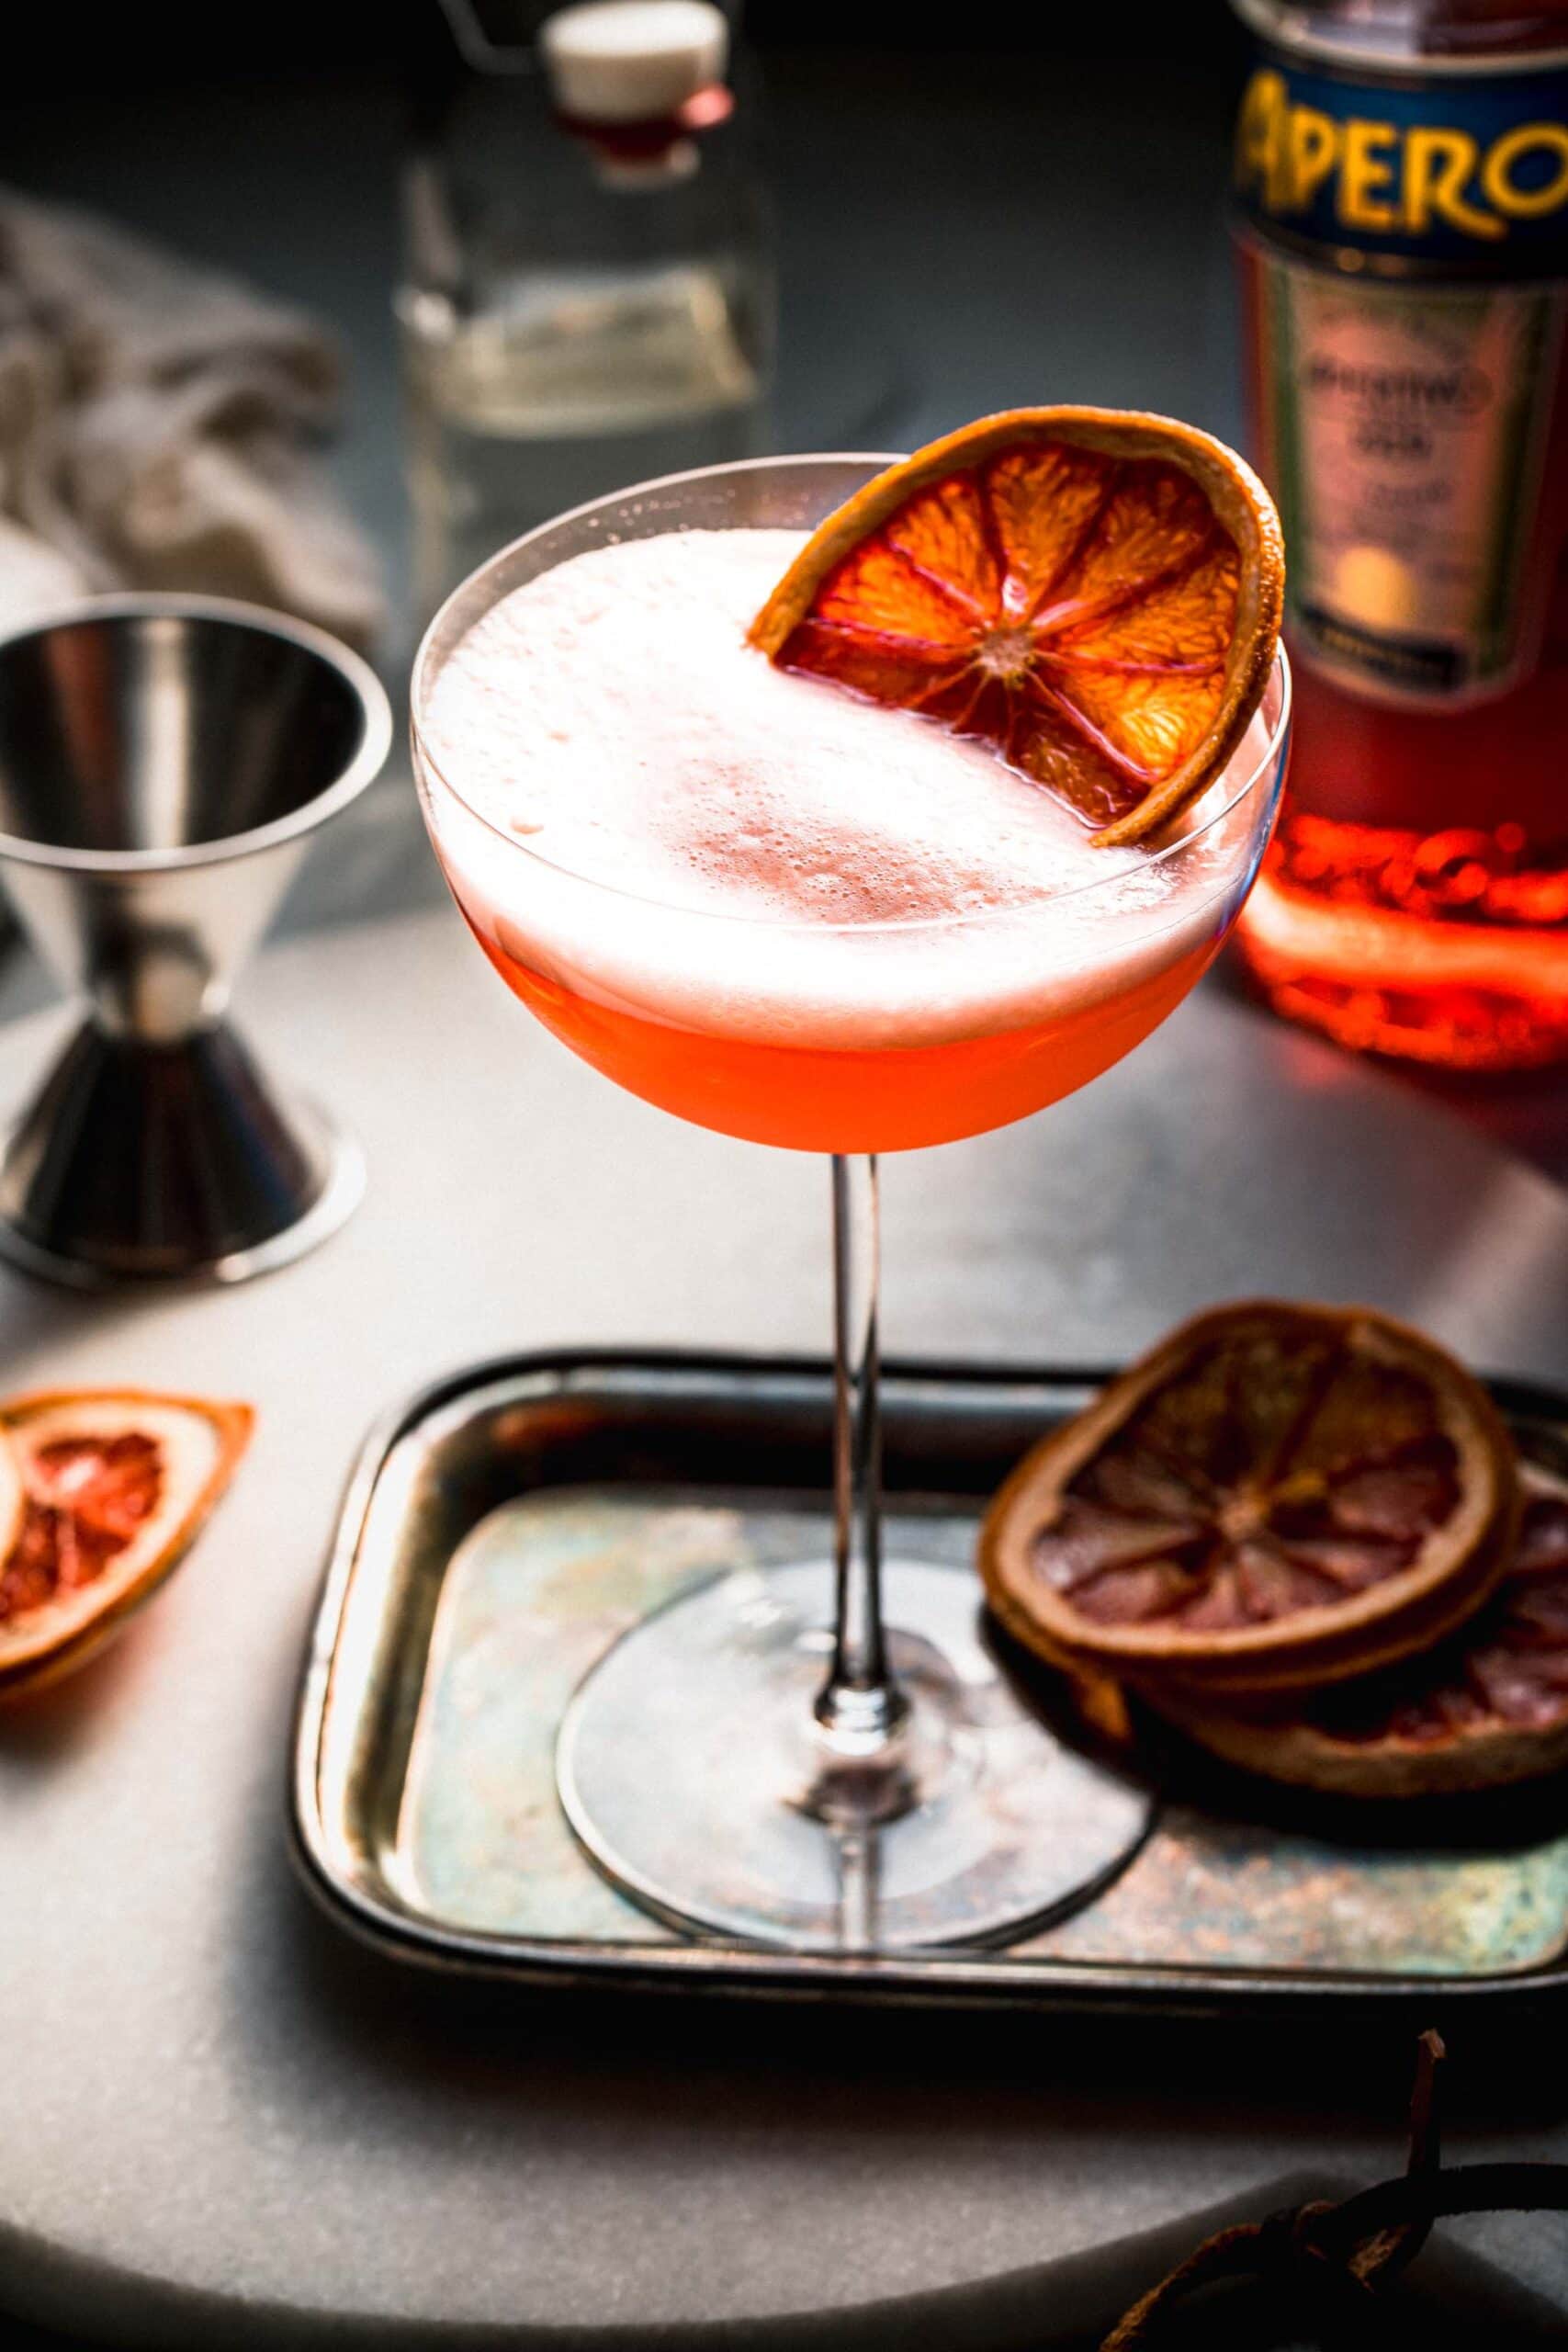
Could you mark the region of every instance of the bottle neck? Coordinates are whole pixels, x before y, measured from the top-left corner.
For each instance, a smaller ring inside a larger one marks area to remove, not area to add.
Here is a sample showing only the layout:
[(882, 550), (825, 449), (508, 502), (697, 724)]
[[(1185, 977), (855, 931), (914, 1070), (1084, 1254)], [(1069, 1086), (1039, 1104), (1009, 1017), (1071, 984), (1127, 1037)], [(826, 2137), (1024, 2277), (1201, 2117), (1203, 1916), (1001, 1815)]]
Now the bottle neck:
[(1232, 0), (1236, 12), (1250, 29), (1275, 47), (1346, 69), (1413, 68), (1434, 75), (1525, 73), (1568, 60), (1568, 0)]

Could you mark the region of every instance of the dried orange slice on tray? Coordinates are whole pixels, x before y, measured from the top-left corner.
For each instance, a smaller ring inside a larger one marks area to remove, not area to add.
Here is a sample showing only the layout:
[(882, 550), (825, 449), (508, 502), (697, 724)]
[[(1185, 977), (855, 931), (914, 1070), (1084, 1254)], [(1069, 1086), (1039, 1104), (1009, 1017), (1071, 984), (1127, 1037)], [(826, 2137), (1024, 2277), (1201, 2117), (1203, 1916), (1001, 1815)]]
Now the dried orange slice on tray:
[(50, 1393), (10, 1401), (0, 1408), (0, 1526), (13, 1486), (19, 1499), (0, 1561), (0, 1700), (39, 1686), (83, 1663), (157, 1587), (180, 1558), (225, 1487), (249, 1437), (253, 1418), (249, 1407), (129, 1391)]
[(989, 741), (1009, 763), (1067, 802), (1104, 844), (1147, 838), (1206, 788), (1237, 749), (1258, 707), (1276, 654), (1285, 574), (1279, 518), (1265, 489), (1240, 458), (1213, 437), (1168, 418), (1093, 408), (1050, 407), (1009, 412), (962, 428), (874, 479), (819, 526), (751, 626), (750, 639), (775, 662)]
[(1518, 1477), (1510, 1437), (1484, 1389), (1432, 1341), (1374, 1312), (1258, 1302), (1219, 1309), (1187, 1323), (1029, 1453), (999, 1491), (982, 1531), (980, 1563), (990, 1603), (1008, 1631), (1055, 1663), (1135, 1684), (1212, 1693), (1290, 1689), (1358, 1674), (1430, 1645), (1476, 1611), (1501, 1572), (1517, 1521)]
[(1145, 1696), (1193, 1739), (1226, 1760), (1278, 1781), (1329, 1792), (1373, 1799), (1473, 1792), (1534, 1778), (1568, 1766), (1568, 1481), (1526, 1464), (1524, 1510), (1515, 1546), (1494, 1594), (1473, 1619), (1435, 1648), (1362, 1680), (1343, 1683), (1307, 1702), (1276, 1702), (1264, 1713), (1226, 1715), (1149, 1686)]

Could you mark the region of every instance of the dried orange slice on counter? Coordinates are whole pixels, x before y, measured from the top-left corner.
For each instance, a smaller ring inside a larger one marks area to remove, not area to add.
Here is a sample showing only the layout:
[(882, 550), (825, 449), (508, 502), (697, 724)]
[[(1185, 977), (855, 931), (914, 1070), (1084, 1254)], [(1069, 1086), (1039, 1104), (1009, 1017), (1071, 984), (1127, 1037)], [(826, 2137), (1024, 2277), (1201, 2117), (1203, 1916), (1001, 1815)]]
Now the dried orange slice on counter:
[(0, 1563), (8, 1558), (21, 1532), (26, 1511), (27, 1496), (16, 1452), (0, 1428)]
[(1227, 1716), (1148, 1687), (1146, 1698), (1200, 1744), (1225, 1759), (1276, 1781), (1318, 1791), (1373, 1799), (1473, 1792), (1530, 1779), (1568, 1767), (1568, 1482), (1526, 1464), (1524, 1510), (1514, 1549), (1495, 1593), (1474, 1618), (1436, 1648), (1359, 1681), (1343, 1683), (1303, 1704), (1277, 1702), (1264, 1714)]
[(0, 1525), (13, 1480), (20, 1500), (0, 1563), (0, 1700), (37, 1687), (82, 1664), (153, 1590), (178, 1561), (225, 1487), (249, 1437), (253, 1418), (249, 1407), (129, 1391), (72, 1392), (26, 1396), (0, 1408)]
[(989, 741), (1009, 763), (1067, 802), (1103, 844), (1145, 839), (1199, 795), (1235, 753), (1257, 708), (1276, 654), (1285, 571), (1278, 514), (1259, 481), (1225, 445), (1191, 427), (1150, 414), (1050, 406), (1009, 412), (962, 428), (874, 479), (819, 526), (752, 624), (750, 639), (775, 662)]
[(1376, 1313), (1260, 1302), (1219, 1309), (1190, 1321), (1031, 1452), (997, 1496), (982, 1532), (980, 1563), (991, 1605), (1008, 1630), (1057, 1664), (1096, 1670), (1143, 1688), (1179, 1686), (1207, 1693), (1294, 1688), (1360, 1673), (1431, 1644), (1477, 1610), (1500, 1574), (1517, 1521), (1518, 1479), (1511, 1439), (1484, 1389), (1435, 1343)]

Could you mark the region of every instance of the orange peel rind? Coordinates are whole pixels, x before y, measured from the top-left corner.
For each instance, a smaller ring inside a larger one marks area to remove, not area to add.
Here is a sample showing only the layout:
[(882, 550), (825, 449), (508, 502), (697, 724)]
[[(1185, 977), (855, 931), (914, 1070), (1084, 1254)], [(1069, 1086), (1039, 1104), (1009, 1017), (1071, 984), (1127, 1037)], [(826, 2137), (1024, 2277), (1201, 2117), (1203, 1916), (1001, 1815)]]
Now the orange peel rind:
[(35, 1690), (80, 1666), (120, 1629), (130, 1612), (151, 1597), (183, 1555), (224, 1489), (249, 1438), (254, 1418), (250, 1407), (129, 1389), (40, 1393), (6, 1401), (0, 1409), (0, 1532), (12, 1478), (22, 1501), (0, 1555), (0, 1702)]

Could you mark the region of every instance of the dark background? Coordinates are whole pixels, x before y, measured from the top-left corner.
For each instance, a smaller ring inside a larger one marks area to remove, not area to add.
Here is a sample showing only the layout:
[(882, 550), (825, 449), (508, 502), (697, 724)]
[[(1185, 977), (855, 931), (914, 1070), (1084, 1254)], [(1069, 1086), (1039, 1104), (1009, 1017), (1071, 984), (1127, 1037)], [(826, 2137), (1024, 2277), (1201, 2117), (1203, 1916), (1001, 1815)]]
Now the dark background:
[[(230, 76), (282, 84), (395, 76), (400, 52), (420, 44), (424, 22), (438, 12), (438, 0), (276, 0), (254, 9), (194, 10), (186, 5), (124, 8), (97, 5), (54, 12), (28, 11), (26, 66), (12, 65), (0, 107), (22, 107), (41, 90), (147, 89)], [(762, 52), (813, 47), (878, 51), (889, 57), (952, 52), (961, 44), (966, 54), (1057, 59), (1077, 56), (1119, 59), (1131, 79), (1155, 60), (1223, 67), (1239, 52), (1240, 40), (1223, 0), (1170, 0), (1153, 9), (1138, 0), (1123, 11), (1059, 5), (1059, 0), (995, 0), (963, 13), (891, 0), (754, 0), (742, 11), (749, 38)], [(545, 0), (477, 0), (487, 22), (525, 29), (546, 13)]]

